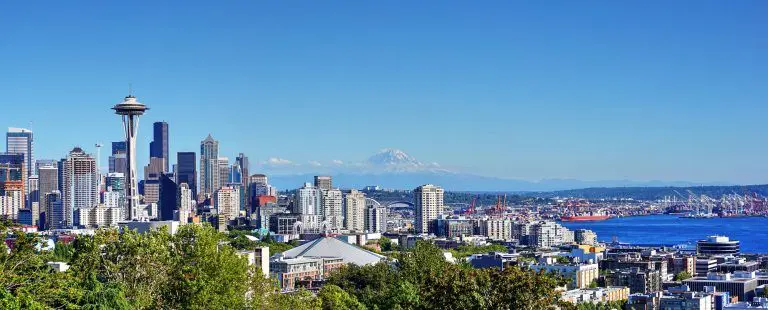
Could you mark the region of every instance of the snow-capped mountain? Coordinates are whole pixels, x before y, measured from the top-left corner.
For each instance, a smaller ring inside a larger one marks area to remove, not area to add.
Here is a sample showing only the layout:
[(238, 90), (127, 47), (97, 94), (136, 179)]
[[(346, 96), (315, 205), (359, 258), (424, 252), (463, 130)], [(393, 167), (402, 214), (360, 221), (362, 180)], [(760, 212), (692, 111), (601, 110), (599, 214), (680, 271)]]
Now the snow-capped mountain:
[(443, 169), (436, 163), (425, 164), (401, 150), (389, 148), (385, 148), (367, 159), (364, 166), (370, 171), (379, 172), (448, 172), (447, 170)]

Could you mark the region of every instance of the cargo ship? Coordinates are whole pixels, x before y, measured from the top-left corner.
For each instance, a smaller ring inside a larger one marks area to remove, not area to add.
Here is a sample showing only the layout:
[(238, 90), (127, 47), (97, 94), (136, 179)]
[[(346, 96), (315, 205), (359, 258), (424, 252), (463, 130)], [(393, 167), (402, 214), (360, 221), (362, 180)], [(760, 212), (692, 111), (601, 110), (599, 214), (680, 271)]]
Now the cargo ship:
[(603, 213), (595, 212), (586, 212), (588, 213), (569, 215), (565, 215), (561, 217), (561, 221), (569, 222), (570, 221), (601, 221), (609, 218), (611, 216)]

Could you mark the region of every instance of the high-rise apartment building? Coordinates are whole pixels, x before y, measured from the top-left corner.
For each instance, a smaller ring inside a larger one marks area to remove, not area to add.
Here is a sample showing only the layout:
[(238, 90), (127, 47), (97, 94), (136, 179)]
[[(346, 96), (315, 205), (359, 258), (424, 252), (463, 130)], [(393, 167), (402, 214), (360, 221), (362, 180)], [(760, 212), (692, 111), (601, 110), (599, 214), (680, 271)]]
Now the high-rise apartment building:
[(332, 185), (332, 177), (330, 176), (315, 176), (314, 179), (314, 186), (319, 189), (322, 190), (330, 190), (333, 188)]
[(323, 214), (325, 219), (330, 225), (332, 229), (339, 229), (343, 228), (344, 223), (343, 212), (343, 197), (342, 193), (339, 189), (321, 190), (322, 196)]
[(309, 183), (305, 183), (303, 187), (297, 190), (296, 196), (295, 207), (294, 213), (305, 215), (322, 215), (322, 195), (320, 190)]
[(215, 206), (219, 215), (219, 219), (231, 220), (236, 218), (239, 214), (240, 206), (240, 192), (239, 188), (233, 187), (223, 187), (216, 191), (215, 196)]
[(378, 232), (382, 233), (387, 231), (387, 208), (378, 204), (366, 204), (365, 221), (365, 227), (364, 227), (367, 232), (374, 233)]
[(160, 164), (160, 172), (165, 173), (169, 172), (169, 146), (168, 123), (163, 121), (159, 122), (155, 122), (153, 125), (153, 141), (150, 142), (150, 158), (158, 158), (163, 159), (159, 162)]
[(430, 233), (430, 222), (438, 217), (438, 215), (442, 213), (443, 209), (444, 190), (440, 187), (431, 184), (427, 184), (418, 187), (414, 190), (415, 206), (416, 212), (415, 227), (416, 233)]
[(65, 222), (67, 227), (75, 226), (80, 224), (75, 217), (75, 211), (81, 208), (91, 208), (97, 206), (99, 202), (99, 194), (98, 189), (99, 179), (96, 167), (96, 160), (92, 157), (84, 152), (81, 148), (75, 147), (68, 155), (63, 164), (64, 174), (63, 194), (62, 196), (64, 211)]
[(206, 195), (211, 195), (218, 189), (217, 187), (219, 182), (218, 178), (219, 170), (218, 166), (219, 162), (218, 149), (218, 141), (213, 139), (210, 134), (201, 142), (200, 161), (200, 180), (201, 184), (200, 189), (201, 194)]
[(177, 184), (187, 184), (189, 189), (192, 191), (192, 196), (196, 201), (197, 197), (197, 172), (196, 165), (197, 165), (195, 152), (177, 152), (177, 161), (175, 174), (177, 180)]
[[(107, 174), (105, 178), (105, 185), (106, 191), (104, 195), (104, 203), (109, 207), (116, 207), (120, 209), (120, 214), (123, 219), (127, 218), (129, 210), (128, 209), (125, 190), (125, 173), (113, 172)], [(114, 201), (107, 202), (107, 196), (111, 199), (116, 199)]]
[(365, 231), (365, 221), (366, 203), (365, 194), (354, 189), (347, 193), (344, 198), (345, 208), (345, 226), (348, 230), (360, 232)]
[(17, 220), (20, 209), (24, 208), (25, 202), (25, 189), (27, 185), (26, 165), (24, 154), (20, 153), (0, 153), (0, 215), (13, 220)]

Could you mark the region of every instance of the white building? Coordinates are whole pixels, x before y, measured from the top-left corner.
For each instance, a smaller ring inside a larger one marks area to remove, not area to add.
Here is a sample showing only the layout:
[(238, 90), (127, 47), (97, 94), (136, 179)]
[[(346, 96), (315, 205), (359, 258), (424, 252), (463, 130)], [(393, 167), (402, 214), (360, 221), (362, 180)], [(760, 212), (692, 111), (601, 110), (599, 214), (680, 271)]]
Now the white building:
[(310, 183), (305, 183), (303, 187), (297, 190), (296, 199), (296, 203), (295, 212), (304, 215), (322, 215), (322, 205), (321, 201), (322, 197), (320, 190), (315, 187)]
[(178, 210), (175, 219), (179, 221), (183, 224), (187, 223), (190, 216), (196, 214), (196, 201), (193, 195), (193, 191), (189, 187), (188, 183), (183, 183), (179, 186), (178, 203)]
[(215, 206), (218, 212), (219, 216), (224, 218), (230, 220), (234, 219), (239, 216), (240, 206), (240, 191), (239, 187), (233, 187), (227, 186), (223, 187), (216, 191), (215, 198)]
[(89, 155), (83, 152), (81, 148), (75, 147), (69, 154), (63, 163), (63, 189), (62, 198), (64, 206), (66, 226), (71, 227), (79, 224), (74, 216), (75, 210), (82, 208), (89, 208), (97, 206), (99, 202), (99, 194), (98, 190), (99, 178), (97, 171), (95, 159)]
[(580, 264), (560, 264), (554, 263), (554, 258), (548, 257), (536, 264), (529, 265), (529, 268), (534, 271), (538, 271), (542, 270), (546, 272), (555, 272), (561, 274), (564, 278), (572, 280), (567, 285), (568, 289), (583, 288), (587, 288), (592, 282), (598, 278), (599, 274), (598, 263)]
[(1, 215), (10, 219), (16, 220), (18, 217), (19, 209), (24, 208), (24, 192), (20, 189), (6, 189), (4, 194), (0, 196), (0, 209)]
[(414, 191), (416, 215), (415, 224), (415, 229), (417, 233), (430, 233), (429, 228), (430, 227), (429, 222), (437, 218), (438, 215), (442, 213), (443, 209), (443, 204), (444, 190), (440, 187), (431, 184), (428, 184), (417, 187)]
[(75, 211), (75, 215), (80, 226), (87, 228), (109, 227), (116, 226), (119, 221), (121, 221), (121, 209), (117, 207), (107, 207), (104, 205), (99, 205), (95, 207), (85, 208), (80, 208)]
[(573, 242), (573, 232), (555, 222), (549, 221), (542, 221), (535, 223), (530, 226), (529, 245), (540, 247), (552, 247), (561, 245), (566, 243)]
[(366, 201), (365, 194), (354, 189), (353, 189), (348, 193), (347, 193), (344, 200), (346, 208), (345, 222), (345, 226), (348, 230), (360, 232), (366, 230), (365, 223)]
[(483, 221), (484, 227), (488, 238), (495, 240), (501, 240), (508, 241), (512, 239), (512, 220), (508, 218), (491, 218)]
[(343, 197), (342, 192), (338, 189), (331, 189), (322, 191), (323, 196), (322, 201), (323, 209), (323, 213), (326, 221), (330, 224), (332, 229), (340, 229), (344, 227), (343, 204)]

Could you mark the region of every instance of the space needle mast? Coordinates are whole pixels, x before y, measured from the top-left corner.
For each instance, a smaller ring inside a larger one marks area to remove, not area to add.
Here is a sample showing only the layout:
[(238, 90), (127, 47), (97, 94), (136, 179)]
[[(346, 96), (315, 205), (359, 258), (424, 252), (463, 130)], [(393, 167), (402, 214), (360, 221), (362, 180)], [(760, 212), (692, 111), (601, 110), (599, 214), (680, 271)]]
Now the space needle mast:
[(129, 91), (129, 95), (124, 98), (124, 101), (116, 105), (112, 108), (117, 115), (121, 115), (124, 127), (126, 139), (127, 157), (128, 165), (126, 173), (126, 193), (128, 201), (128, 214), (124, 214), (127, 220), (132, 220), (137, 218), (137, 208), (138, 202), (136, 166), (136, 138), (139, 122), (139, 117), (150, 109), (140, 102)]

